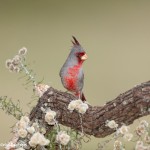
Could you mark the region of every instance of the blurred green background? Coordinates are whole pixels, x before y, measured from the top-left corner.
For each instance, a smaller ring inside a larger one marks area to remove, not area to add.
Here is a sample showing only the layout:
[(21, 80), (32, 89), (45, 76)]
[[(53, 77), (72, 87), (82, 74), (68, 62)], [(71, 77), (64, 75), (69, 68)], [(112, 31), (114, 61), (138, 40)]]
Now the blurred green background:
[[(36, 74), (37, 81), (44, 79), (44, 83), (48, 84), (58, 89), (65, 91), (60, 81), (59, 75), (59, 71), (67, 56), (72, 45), (71, 42), (71, 36), (74, 35), (85, 49), (89, 57), (89, 59), (84, 63), (85, 81), (84, 92), (90, 104), (95, 105), (103, 105), (105, 102), (113, 99), (121, 93), (131, 88), (135, 85), (145, 81), (150, 80), (150, 1), (148, 0), (141, 1), (141, 0), (87, 0), (18, 0), (0, 0), (0, 96), (6, 95), (15, 100), (19, 99), (24, 112), (28, 112), (30, 110), (26, 103), (31, 101), (32, 92), (31, 88), (25, 90), (23, 86), (24, 80), (19, 80), (20, 75), (9, 72), (5, 67), (5, 60), (13, 57), (23, 45), (28, 48), (27, 60), (30, 64)], [(16, 121), (12, 116), (8, 116), (2, 111), (0, 111), (0, 143), (6, 143), (10, 138), (11, 127)], [(84, 144), (82, 149), (93, 150), (97, 148), (97, 143), (106, 139), (100, 139), (92, 138), (91, 142)], [(113, 149), (112, 147), (107, 149)]]

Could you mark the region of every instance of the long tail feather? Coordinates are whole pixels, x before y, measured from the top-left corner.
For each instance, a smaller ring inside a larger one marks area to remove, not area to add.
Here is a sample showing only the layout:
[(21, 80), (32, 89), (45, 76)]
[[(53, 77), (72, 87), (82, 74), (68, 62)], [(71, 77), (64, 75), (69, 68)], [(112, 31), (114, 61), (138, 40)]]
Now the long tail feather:
[(82, 101), (86, 101), (86, 99), (84, 95), (84, 93), (81, 94), (81, 99)]

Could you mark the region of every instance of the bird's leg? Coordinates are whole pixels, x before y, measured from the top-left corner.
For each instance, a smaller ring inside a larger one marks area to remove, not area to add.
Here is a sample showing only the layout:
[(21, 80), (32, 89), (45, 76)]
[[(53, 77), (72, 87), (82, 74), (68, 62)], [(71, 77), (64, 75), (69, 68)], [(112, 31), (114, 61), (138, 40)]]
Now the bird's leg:
[(80, 92), (78, 97), (80, 98), (78, 99), (81, 99), (81, 95)]
[(74, 93), (77, 98), (80, 99), (81, 99), (81, 97), (80, 92), (75, 92), (77, 93)]

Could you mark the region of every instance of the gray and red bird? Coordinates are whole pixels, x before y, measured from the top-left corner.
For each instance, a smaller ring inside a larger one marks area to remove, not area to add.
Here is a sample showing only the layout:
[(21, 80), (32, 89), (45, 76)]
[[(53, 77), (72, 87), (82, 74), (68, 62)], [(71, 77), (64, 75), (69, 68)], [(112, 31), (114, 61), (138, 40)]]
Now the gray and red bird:
[(73, 46), (69, 55), (65, 62), (60, 71), (60, 75), (63, 86), (69, 91), (72, 92), (75, 96), (83, 101), (85, 101), (86, 100), (84, 95), (82, 91), (84, 83), (84, 75), (82, 67), (84, 61), (88, 58), (86, 53), (80, 44), (74, 36), (73, 37), (73, 42), (72, 40)]

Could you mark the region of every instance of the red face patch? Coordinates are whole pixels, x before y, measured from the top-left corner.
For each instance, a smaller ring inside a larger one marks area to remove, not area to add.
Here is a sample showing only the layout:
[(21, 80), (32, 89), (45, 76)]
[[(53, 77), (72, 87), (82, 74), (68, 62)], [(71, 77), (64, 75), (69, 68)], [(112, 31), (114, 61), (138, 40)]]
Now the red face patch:
[(85, 55), (85, 52), (77, 52), (76, 55), (79, 59), (80, 58), (84, 55)]

